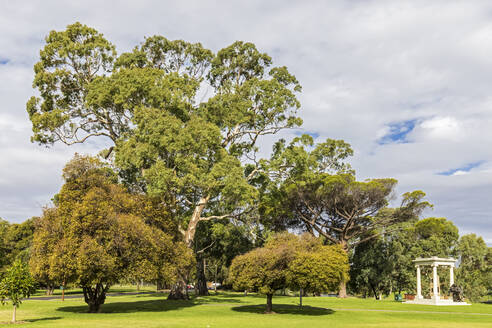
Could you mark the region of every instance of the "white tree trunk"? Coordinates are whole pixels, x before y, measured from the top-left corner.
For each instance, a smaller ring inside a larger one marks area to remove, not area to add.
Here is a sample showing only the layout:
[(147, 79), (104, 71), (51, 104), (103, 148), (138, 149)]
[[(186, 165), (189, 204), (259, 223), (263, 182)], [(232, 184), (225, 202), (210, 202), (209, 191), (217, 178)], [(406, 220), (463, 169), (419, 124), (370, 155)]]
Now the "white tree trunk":
[(16, 305), (14, 305), (13, 310), (12, 323), (15, 323), (16, 321)]
[(185, 233), (184, 240), (187, 246), (191, 248), (194, 238), (196, 231), (197, 226), (199, 221), (200, 221), (201, 215), (203, 211), (209, 200), (210, 196), (200, 198), (198, 205), (195, 208), (192, 215), (190, 222), (189, 221), (188, 227)]

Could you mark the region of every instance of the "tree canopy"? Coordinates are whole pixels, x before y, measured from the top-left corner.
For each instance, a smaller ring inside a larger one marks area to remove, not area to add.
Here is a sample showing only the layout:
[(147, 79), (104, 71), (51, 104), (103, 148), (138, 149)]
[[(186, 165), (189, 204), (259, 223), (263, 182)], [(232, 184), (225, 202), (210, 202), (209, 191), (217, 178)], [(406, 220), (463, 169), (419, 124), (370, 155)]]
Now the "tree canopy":
[[(357, 181), (351, 167), (343, 161), (353, 153), (350, 146), (343, 141), (329, 139), (315, 146), (312, 137), (305, 135), (295, 139), (288, 145), (283, 141), (278, 142), (274, 148), (274, 152), (268, 164), (270, 179), (264, 188), (262, 213), (266, 221), (275, 222), (283, 229), (288, 227), (300, 229), (320, 237), (330, 243), (339, 244), (347, 252), (355, 246), (377, 236), (383, 231), (394, 226), (398, 223), (416, 220), (422, 211), (431, 204), (423, 200), (425, 193), (420, 191), (408, 192), (403, 195), (400, 208), (388, 208), (389, 202), (392, 198), (397, 181), (389, 178)], [(340, 296), (345, 297), (345, 286), (340, 287)]]
[(21, 223), (10, 223), (0, 219), (0, 275), (4, 271), (17, 260), (20, 259), (23, 263), (27, 263), (29, 259), (29, 252), (33, 236), (37, 218), (34, 217)]
[(16, 309), (21, 304), (23, 299), (28, 297), (36, 291), (36, 282), (31, 276), (27, 266), (19, 260), (16, 260), (10, 268), (6, 272), (4, 277), (0, 282), (0, 299), (3, 305), (4, 303), (11, 302), (13, 306), (13, 311), (12, 322), (16, 323)]
[(279, 289), (288, 287), (297, 288), (303, 288), (307, 291), (325, 292), (336, 288), (340, 282), (348, 280), (348, 260), (344, 251), (338, 246), (323, 246), (320, 240), (308, 235), (298, 236), (287, 233), (282, 233), (274, 236), (267, 241), (264, 247), (257, 248), (243, 255), (238, 256), (233, 261), (230, 268), (229, 277), (235, 289), (248, 289), (256, 291), (267, 296), (266, 314), (272, 312), (272, 300), (274, 292)]
[(480, 301), (480, 299), (492, 290), (492, 248), (486, 245), (482, 237), (479, 237), (474, 234), (468, 234), (461, 237), (456, 248), (456, 252), (460, 260), (460, 264), (456, 274), (456, 278), (457, 284), (463, 288), (463, 292), (466, 297), (473, 301)]
[(74, 283), (82, 287), (90, 312), (97, 312), (105, 300), (105, 296), (110, 286), (124, 278), (135, 277), (150, 279), (164, 277), (171, 283), (177, 279), (180, 258), (190, 260), (186, 250), (177, 243), (173, 244), (171, 236), (145, 223), (144, 219), (134, 214), (135, 200), (122, 186), (117, 184), (115, 174), (96, 159), (77, 155), (64, 169), (65, 183), (56, 198), (57, 208), (46, 209), (34, 237), (31, 265), (36, 276), (46, 280), (60, 283), (64, 286), (68, 283)]
[(255, 169), (245, 170), (245, 161), (255, 164), (256, 145), (259, 137), (302, 124), (296, 113), (300, 106), (297, 96), (301, 89), (299, 83), (286, 67), (274, 67), (270, 56), (259, 51), (253, 43), (238, 41), (220, 50), (215, 54), (198, 43), (191, 43), (181, 40), (169, 40), (162, 36), (149, 37), (131, 52), (117, 55), (113, 44), (106, 40), (103, 35), (94, 29), (79, 23), (70, 25), (63, 31), (52, 31), (46, 39), (46, 44), (40, 53), (40, 60), (35, 66), (34, 86), (40, 93), (28, 101), (27, 108), (33, 127), (33, 141), (43, 144), (62, 142), (66, 144), (81, 143), (91, 138), (101, 136), (109, 138), (112, 146), (104, 153), (107, 158), (115, 151), (115, 159), (120, 175), (131, 188), (162, 199), (168, 204), (173, 216), (179, 219), (184, 241), (191, 248), (200, 221), (237, 217), (246, 211), (255, 198), (255, 190), (249, 183), (259, 170)]

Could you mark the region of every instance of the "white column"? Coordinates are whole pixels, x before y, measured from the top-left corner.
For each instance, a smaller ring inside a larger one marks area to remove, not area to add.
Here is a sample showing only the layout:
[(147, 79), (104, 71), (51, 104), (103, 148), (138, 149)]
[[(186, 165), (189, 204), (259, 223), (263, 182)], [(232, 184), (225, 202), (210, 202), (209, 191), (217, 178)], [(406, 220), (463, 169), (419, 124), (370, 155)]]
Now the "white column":
[(439, 299), (438, 291), (437, 280), (437, 264), (433, 264), (433, 298), (435, 299)]
[(421, 299), (422, 298), (421, 289), (421, 273), (420, 266), (418, 265), (416, 266), (417, 270), (417, 299)]
[(450, 285), (451, 287), (454, 283), (454, 265), (450, 265)]

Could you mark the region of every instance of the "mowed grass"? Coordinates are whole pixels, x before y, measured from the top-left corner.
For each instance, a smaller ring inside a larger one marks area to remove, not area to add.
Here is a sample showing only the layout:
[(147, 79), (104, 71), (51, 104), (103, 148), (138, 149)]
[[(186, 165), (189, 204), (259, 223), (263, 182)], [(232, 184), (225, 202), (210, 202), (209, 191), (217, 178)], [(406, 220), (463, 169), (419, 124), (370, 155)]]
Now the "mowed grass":
[[(208, 327), (231, 327), (235, 328), (246, 327), (310, 327), (441, 327), (492, 327), (492, 304), (474, 304), (470, 306), (458, 306), (448, 307), (408, 305), (388, 300), (379, 301), (354, 298), (342, 299), (327, 297), (303, 297), (303, 309), (299, 308), (297, 297), (273, 297), (275, 314), (263, 315), (265, 298), (252, 294), (245, 297), (239, 293), (221, 293), (214, 295), (212, 291), (212, 296), (194, 298), (189, 301), (167, 301), (165, 294), (153, 294), (125, 296), (108, 296), (106, 303), (102, 308), (102, 312), (97, 314), (87, 313), (87, 307), (82, 298), (76, 299), (42, 301), (33, 299), (24, 301), (18, 311), (18, 320), (27, 321), (15, 327)], [(0, 307), (0, 322), (8, 322), (11, 318), (11, 305)]]

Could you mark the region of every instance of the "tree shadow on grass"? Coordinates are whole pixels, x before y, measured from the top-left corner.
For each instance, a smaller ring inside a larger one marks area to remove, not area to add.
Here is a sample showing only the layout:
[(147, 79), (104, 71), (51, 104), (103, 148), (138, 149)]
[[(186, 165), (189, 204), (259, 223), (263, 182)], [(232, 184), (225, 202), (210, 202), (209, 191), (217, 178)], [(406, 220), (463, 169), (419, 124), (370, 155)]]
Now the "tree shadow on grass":
[[(154, 297), (166, 297), (170, 294), (169, 293), (163, 292), (151, 292), (147, 293), (143, 293), (131, 295), (132, 296), (136, 298), (148, 298), (149, 296)], [(126, 296), (131, 294), (125, 293), (121, 293), (123, 294), (115, 295), (107, 295), (110, 296)]]
[[(191, 307), (204, 304), (225, 303), (241, 303), (241, 301), (237, 299), (225, 298), (213, 299), (211, 300), (205, 297), (203, 298), (188, 300), (171, 300), (163, 299), (128, 302), (110, 302), (102, 305), (101, 308), (100, 313), (122, 313), (145, 312), (157, 312), (177, 310), (179, 309)], [(81, 306), (67, 306), (56, 309), (63, 312), (82, 313), (88, 313), (88, 305), (83, 305)]]
[[(190, 307), (197, 305), (195, 302), (183, 300), (170, 301), (163, 299), (157, 300), (140, 301), (130, 302), (113, 302), (101, 305), (100, 313), (122, 313), (145, 312), (155, 312), (170, 311)], [(61, 307), (57, 309), (59, 311), (77, 313), (88, 313), (88, 308), (87, 304), (82, 306), (71, 306)]]
[(211, 298), (207, 296), (208, 297), (198, 297), (193, 299), (196, 305), (205, 304), (211, 304), (218, 303), (216, 304), (231, 303), (243, 303), (241, 300), (233, 298)]
[(63, 318), (61, 317), (43, 317), (45, 318), (28, 319), (22, 320), (24, 321), (29, 322), (33, 323), (31, 322), (45, 321), (58, 320)]
[[(243, 293), (235, 293), (224, 291), (219, 291), (218, 293), (212, 292), (211, 291), (207, 297), (223, 297), (225, 296), (231, 298), (243, 298), (245, 297)], [(254, 296), (258, 294), (251, 293), (247, 295), (250, 296)]]
[[(296, 305), (274, 304), (273, 307), (273, 312), (277, 314), (292, 314), (296, 315), (317, 316), (333, 314), (335, 311), (331, 309), (307, 306), (300, 307)], [(234, 307), (231, 309), (234, 311), (239, 312), (256, 313), (261, 314), (265, 313), (266, 306), (263, 304), (259, 305), (249, 305)]]

